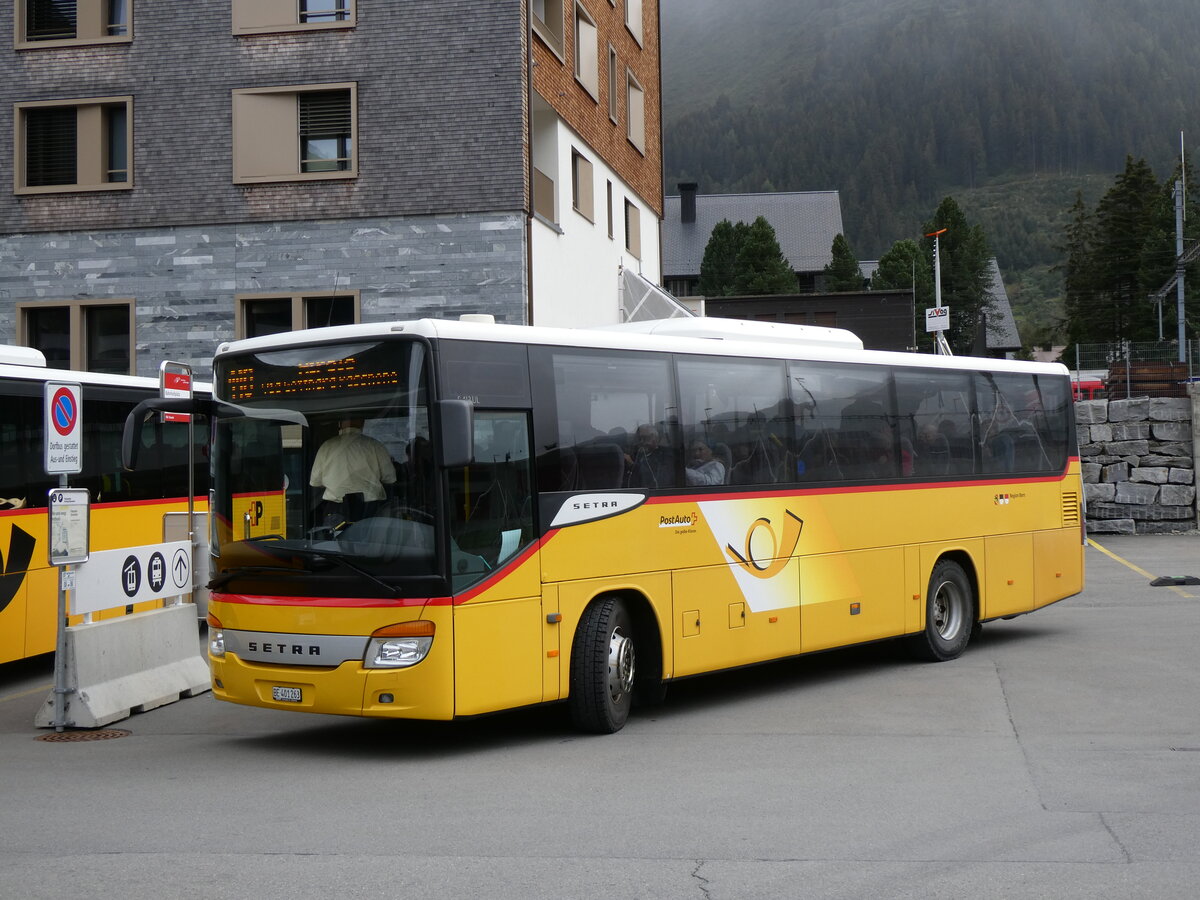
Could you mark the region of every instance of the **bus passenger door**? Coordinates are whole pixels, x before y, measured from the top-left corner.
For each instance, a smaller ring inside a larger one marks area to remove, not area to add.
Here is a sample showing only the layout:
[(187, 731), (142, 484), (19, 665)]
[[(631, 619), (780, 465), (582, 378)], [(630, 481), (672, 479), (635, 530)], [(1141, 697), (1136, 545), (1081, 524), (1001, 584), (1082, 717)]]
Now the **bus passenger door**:
[(475, 410), (475, 463), (448, 471), (449, 497), (447, 512), (451, 541), (450, 564), (454, 598), (455, 714), (471, 715), (543, 701), (543, 621), (539, 553), (534, 542), (532, 490), (528, 414), (524, 411)]

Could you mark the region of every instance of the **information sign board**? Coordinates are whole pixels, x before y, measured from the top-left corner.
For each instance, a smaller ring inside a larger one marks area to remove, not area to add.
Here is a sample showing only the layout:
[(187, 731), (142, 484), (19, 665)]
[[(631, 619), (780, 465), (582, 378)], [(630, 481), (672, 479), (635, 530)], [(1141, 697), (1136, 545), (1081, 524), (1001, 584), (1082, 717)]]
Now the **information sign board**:
[(165, 543), (95, 552), (80, 570), (82, 574), (71, 603), (73, 615), (99, 611), (146, 601), (188, 594), (192, 589), (191, 543), (187, 541)]
[(78, 383), (47, 381), (44, 386), (44, 421), (45, 473), (50, 474), (74, 474), (82, 471), (82, 411), (81, 388)]
[(938, 306), (940, 307), (927, 308), (925, 312), (927, 332), (936, 332), (948, 330), (950, 319), (950, 310), (948, 306)]
[(56, 567), (85, 562), (89, 557), (90, 498), (88, 490), (83, 488), (59, 488), (48, 491), (48, 547), (49, 563)]

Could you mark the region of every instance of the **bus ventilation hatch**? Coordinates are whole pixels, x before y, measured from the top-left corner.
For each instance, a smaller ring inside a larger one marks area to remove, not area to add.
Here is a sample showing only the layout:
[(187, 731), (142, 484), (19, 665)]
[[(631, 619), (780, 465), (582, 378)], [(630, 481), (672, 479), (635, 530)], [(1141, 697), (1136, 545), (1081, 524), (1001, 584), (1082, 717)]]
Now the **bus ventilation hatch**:
[(1075, 492), (1069, 492), (1062, 495), (1062, 522), (1064, 527), (1074, 525), (1080, 524), (1080, 501), (1079, 494)]

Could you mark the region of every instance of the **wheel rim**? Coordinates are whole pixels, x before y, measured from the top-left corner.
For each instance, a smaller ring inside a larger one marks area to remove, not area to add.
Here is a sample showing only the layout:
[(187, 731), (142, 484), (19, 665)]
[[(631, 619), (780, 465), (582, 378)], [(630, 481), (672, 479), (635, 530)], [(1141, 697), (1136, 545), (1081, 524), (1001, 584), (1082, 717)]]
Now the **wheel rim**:
[(963, 593), (959, 586), (951, 581), (943, 581), (938, 586), (932, 598), (932, 608), (931, 621), (938, 635), (944, 640), (953, 640), (962, 629), (964, 620), (965, 600)]
[(608, 666), (608, 689), (612, 701), (617, 704), (632, 691), (635, 669), (634, 647), (632, 639), (626, 635), (621, 627), (616, 627), (610, 635)]

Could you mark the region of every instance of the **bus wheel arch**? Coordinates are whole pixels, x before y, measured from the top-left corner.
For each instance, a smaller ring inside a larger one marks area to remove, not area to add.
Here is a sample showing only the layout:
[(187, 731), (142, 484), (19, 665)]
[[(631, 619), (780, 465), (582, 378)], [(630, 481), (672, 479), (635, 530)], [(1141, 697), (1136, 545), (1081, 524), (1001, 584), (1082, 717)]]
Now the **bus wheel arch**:
[(979, 592), (976, 571), (969, 556), (963, 551), (944, 553), (932, 567), (925, 598), (924, 628), (907, 639), (908, 648), (915, 657), (929, 661), (947, 661), (958, 657), (965, 649), (971, 637), (977, 633), (979, 617)]

